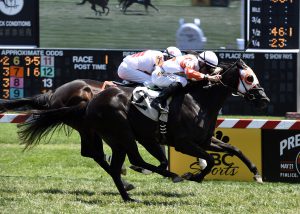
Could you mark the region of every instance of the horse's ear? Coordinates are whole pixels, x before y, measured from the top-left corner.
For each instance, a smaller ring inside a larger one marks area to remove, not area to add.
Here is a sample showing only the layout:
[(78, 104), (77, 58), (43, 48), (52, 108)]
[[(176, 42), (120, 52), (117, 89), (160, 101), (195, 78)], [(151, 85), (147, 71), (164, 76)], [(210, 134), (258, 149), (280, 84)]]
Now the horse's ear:
[(241, 68), (245, 69), (247, 66), (245, 62), (241, 59), (240, 58), (238, 62), (237, 60), (237, 65), (240, 69)]

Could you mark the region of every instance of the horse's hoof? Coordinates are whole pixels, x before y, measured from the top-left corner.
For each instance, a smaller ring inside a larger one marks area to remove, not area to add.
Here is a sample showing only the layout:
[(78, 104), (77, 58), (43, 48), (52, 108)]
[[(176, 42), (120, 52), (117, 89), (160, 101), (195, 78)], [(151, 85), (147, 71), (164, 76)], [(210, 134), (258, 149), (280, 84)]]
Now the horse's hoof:
[(141, 201), (136, 199), (133, 199), (129, 197), (128, 199), (124, 199), (124, 202), (129, 203), (141, 203)]
[(179, 176), (174, 176), (176, 177), (172, 178), (172, 182), (175, 183), (181, 182), (185, 180), (183, 178)]
[(193, 174), (189, 172), (187, 173), (185, 173), (182, 177), (182, 178), (187, 180), (191, 180), (191, 179), (193, 176)]
[(126, 191), (131, 191), (129, 190), (135, 189), (135, 186), (132, 184), (121, 178), (121, 180), (123, 184), (124, 188)]
[(124, 184), (124, 188), (127, 192), (132, 190), (136, 188), (135, 187), (133, 184), (127, 183), (125, 186)]
[(262, 184), (263, 184), (263, 181), (261, 176), (260, 175), (256, 175), (253, 177), (256, 182)]
[(188, 172), (189, 173), (185, 173), (182, 177), (183, 178), (190, 181), (194, 181), (198, 183), (201, 183), (203, 181), (203, 177), (201, 176), (199, 175), (201, 174), (195, 174)]

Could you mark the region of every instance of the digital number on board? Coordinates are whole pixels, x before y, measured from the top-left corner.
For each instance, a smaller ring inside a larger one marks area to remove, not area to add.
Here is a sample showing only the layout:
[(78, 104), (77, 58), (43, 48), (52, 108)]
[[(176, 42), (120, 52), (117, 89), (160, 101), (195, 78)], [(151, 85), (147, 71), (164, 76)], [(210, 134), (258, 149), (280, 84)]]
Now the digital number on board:
[(299, 1), (297, 0), (248, 0), (247, 5), (247, 40), (249, 43), (249, 49), (255, 49), (299, 49)]
[[(45, 92), (54, 85), (52, 83), (55, 76), (54, 56), (45, 56), (47, 57), (39, 56), (32, 56), (28, 55), (22, 56), (16, 56), (2, 55), (0, 58), (0, 65), (2, 81), (2, 86), (1, 84), (2, 91), (2, 95), (1, 99), (16, 99), (24, 97), (24, 89), (34, 87), (30, 85), (31, 80), (39, 80), (41, 83), (41, 92)], [(28, 84), (24, 84), (27, 82), (28, 80)]]

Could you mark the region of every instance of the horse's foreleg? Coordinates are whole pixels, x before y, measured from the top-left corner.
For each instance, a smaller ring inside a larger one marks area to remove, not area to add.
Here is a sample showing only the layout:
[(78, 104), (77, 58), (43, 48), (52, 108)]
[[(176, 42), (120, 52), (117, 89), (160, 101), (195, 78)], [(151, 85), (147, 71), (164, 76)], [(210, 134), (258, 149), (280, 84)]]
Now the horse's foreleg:
[(207, 164), (207, 166), (199, 173), (195, 174), (189, 173), (187, 173), (182, 177), (188, 180), (199, 182), (201, 182), (208, 173), (210, 173), (210, 172), (214, 165), (214, 160), (212, 156), (203, 149), (201, 148), (196, 144), (192, 142), (186, 142), (182, 143), (182, 141), (178, 141), (180, 142), (176, 144), (175, 147), (176, 150), (183, 153), (194, 157), (199, 158), (206, 160)]
[(156, 10), (158, 13), (159, 11), (159, 9), (155, 7), (155, 6), (150, 3), (149, 2), (149, 6)]
[(111, 175), (116, 186), (122, 198), (125, 202), (136, 201), (129, 196), (124, 187), (121, 178), (120, 173), (122, 165), (123, 164), (125, 160), (126, 154), (125, 152), (118, 149), (117, 150), (112, 148), (112, 158), (110, 167), (111, 171)]
[(183, 180), (181, 177), (176, 174), (169, 171), (160, 167), (155, 166), (144, 161), (141, 156), (138, 150), (138, 148), (136, 142), (133, 140), (124, 142), (126, 141), (123, 138), (123, 145), (127, 148), (125, 148), (130, 162), (131, 164), (157, 173), (165, 177), (173, 178), (172, 179), (172, 181), (175, 182), (179, 182)]
[(208, 146), (208, 150), (222, 152), (226, 152), (230, 154), (232, 154), (238, 157), (249, 169), (254, 175), (254, 180), (258, 182), (258, 183), (262, 183), (263, 182), (261, 177), (256, 166), (236, 147), (222, 141), (214, 137), (212, 137), (212, 143)]
[[(94, 134), (86, 134), (89, 132), (85, 132), (81, 131), (80, 133), (81, 141), (81, 155), (85, 157), (89, 157), (91, 158), (97, 163), (111, 176), (111, 172), (109, 163), (112, 160), (108, 161), (106, 160), (111, 159), (111, 156), (107, 155), (104, 154), (103, 148), (103, 144), (102, 140), (98, 135)], [(122, 180), (122, 182), (126, 191), (129, 191), (135, 188), (132, 184), (129, 183), (124, 180)]]
[[(166, 157), (165, 153), (162, 148), (162, 146), (158, 144), (155, 140), (151, 140), (147, 141), (139, 141), (140, 144), (144, 146), (146, 150), (160, 162), (160, 164), (158, 167), (164, 170), (166, 170), (168, 166), (168, 161)], [(144, 170), (146, 169), (135, 167), (137, 166), (131, 166), (130, 168), (136, 171), (140, 172), (144, 174), (148, 174), (149, 173)]]

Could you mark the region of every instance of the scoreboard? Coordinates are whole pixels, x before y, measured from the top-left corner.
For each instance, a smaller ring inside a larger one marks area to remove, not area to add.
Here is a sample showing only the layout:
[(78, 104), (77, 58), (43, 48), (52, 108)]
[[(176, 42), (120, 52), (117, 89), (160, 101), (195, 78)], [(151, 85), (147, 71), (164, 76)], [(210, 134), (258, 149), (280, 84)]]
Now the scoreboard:
[(219, 61), (235, 61), (241, 58), (251, 67), (256, 74), (260, 82), (260, 84), (264, 89), (271, 101), (266, 112), (256, 112), (252, 105), (243, 100), (239, 97), (230, 97), (226, 103), (222, 110), (222, 114), (253, 115), (283, 116), (288, 112), (297, 112), (297, 78), (299, 78), (297, 72), (298, 60), (299, 54), (295, 53), (285, 52), (280, 53), (274, 52), (218, 52)]
[[(73, 49), (0, 49), (0, 99), (15, 99), (29, 97), (52, 90), (67, 82), (77, 79), (92, 79), (101, 81), (110, 80), (120, 80), (117, 75), (117, 69), (125, 56), (138, 52), (139, 50), (87, 50), (81, 49), (77, 50)], [(241, 58), (255, 71), (271, 102), (266, 112), (256, 112), (252, 106), (245, 102), (239, 97), (230, 97), (222, 110), (222, 114), (265, 115), (283, 116), (286, 112), (297, 111), (297, 53), (271, 53), (231, 51), (216, 51), (220, 61), (234, 62)]]
[(0, 94), (0, 99), (15, 99), (32, 96), (37, 94), (46, 92), (54, 89), (65, 83), (75, 79), (113, 80), (117, 78), (116, 70), (118, 65), (122, 60), (123, 51), (111, 51), (71, 50), (35, 49), (2, 49), (0, 53), (0, 81), (1, 85)]
[(246, 22), (246, 41), (247, 45), (249, 42), (249, 48), (250, 50), (254, 49), (276, 51), (286, 51), (295, 49), (299, 49), (299, 0), (247, 0), (246, 8), (246, 12), (247, 16), (245, 20)]

